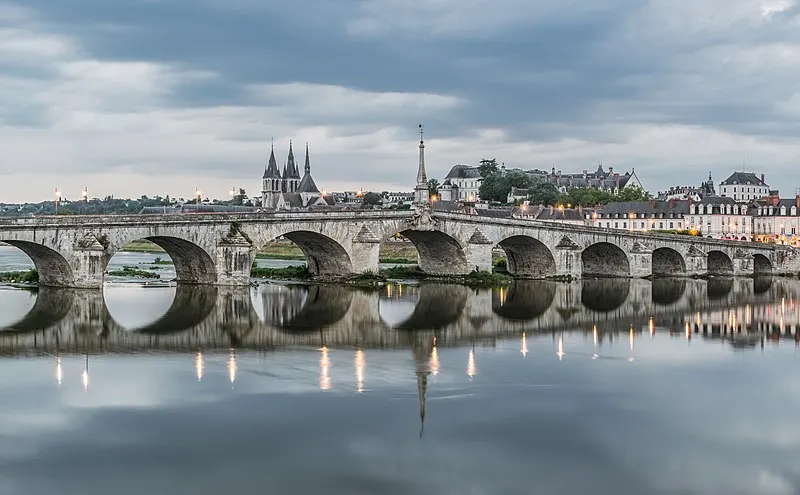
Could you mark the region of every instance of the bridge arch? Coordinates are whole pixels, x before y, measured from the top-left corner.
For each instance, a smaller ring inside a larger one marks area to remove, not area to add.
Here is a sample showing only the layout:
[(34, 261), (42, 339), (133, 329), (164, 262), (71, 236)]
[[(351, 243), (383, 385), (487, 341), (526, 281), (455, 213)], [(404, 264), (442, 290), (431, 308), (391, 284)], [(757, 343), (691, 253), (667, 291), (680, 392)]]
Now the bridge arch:
[(108, 290), (104, 291), (105, 306), (110, 321), (119, 328), (129, 332), (136, 332), (146, 334), (170, 334), (179, 333), (190, 329), (200, 324), (207, 319), (216, 306), (218, 293), (217, 287), (212, 285), (191, 285), (179, 284), (174, 290), (174, 295), (171, 303), (165, 312), (158, 318), (142, 325), (130, 329), (120, 322), (114, 315), (114, 309), (116, 296), (109, 309), (108, 298)]
[(584, 307), (592, 311), (599, 312), (611, 312), (622, 306), (627, 300), (629, 296), (631, 284), (631, 280), (621, 279), (615, 280), (581, 280), (581, 301)]
[(617, 277), (630, 277), (630, 263), (627, 254), (619, 247), (613, 244), (606, 242), (600, 242), (591, 245), (584, 249), (581, 255), (584, 276)]
[(771, 274), (773, 270), (772, 264), (768, 257), (762, 254), (758, 253), (754, 255), (753, 263), (754, 261), (753, 268), (754, 274), (758, 275)]
[(557, 283), (549, 281), (539, 281), (517, 280), (509, 287), (496, 288), (492, 292), (492, 309), (493, 313), (504, 319), (518, 321), (528, 321), (536, 319), (545, 313), (554, 302), (557, 289)]
[(9, 240), (0, 238), (0, 241), (4, 242), (21, 250), (31, 259), (39, 275), (39, 283), (41, 286), (60, 287), (71, 287), (74, 279), (73, 271), (69, 263), (62, 254), (55, 250), (46, 246), (34, 242), (18, 240)]
[(652, 274), (656, 276), (677, 276), (686, 274), (686, 263), (681, 253), (674, 249), (666, 247), (654, 249), (652, 256)]
[(31, 308), (23, 317), (0, 328), (1, 334), (25, 333), (45, 330), (52, 327), (65, 318), (73, 306), (75, 291), (71, 289), (43, 287), (36, 292), (36, 298)]
[(115, 240), (114, 244), (116, 248), (112, 255), (105, 258), (104, 272), (108, 270), (108, 265), (114, 255), (131, 243), (142, 240), (149, 241), (161, 248), (172, 261), (174, 265), (176, 281), (180, 283), (195, 284), (215, 284), (217, 280), (217, 274), (216, 263), (209, 253), (202, 247), (194, 242), (180, 237), (167, 235), (158, 235), (154, 236), (131, 236), (127, 238)]
[[(379, 315), (383, 323), (390, 329), (414, 331), (419, 330), (439, 330), (457, 321), (461, 317), (471, 293), (468, 288), (460, 285), (426, 283), (416, 288), (409, 286), (403, 296), (397, 296), (397, 290), (379, 294)], [(400, 314), (397, 321), (387, 321), (387, 303), (392, 300), (413, 303), (413, 310), (406, 308), (405, 314)]]
[(471, 272), (474, 267), (470, 266), (465, 252), (457, 239), (441, 231), (435, 230), (404, 230), (399, 233), (411, 241), (414, 245), (419, 255), (419, 265), (421, 270), (430, 274), (453, 275), (465, 274)]
[(513, 275), (524, 278), (545, 278), (556, 274), (556, 264), (554, 256), (548, 247), (539, 240), (529, 236), (521, 235), (515, 235), (502, 240), (499, 244), (506, 254), (508, 272)]
[(289, 240), (299, 247), (305, 256), (308, 270), (311, 275), (341, 275), (353, 273), (352, 261), (347, 251), (339, 242), (324, 234), (307, 230), (297, 230), (285, 233), (277, 237), (283, 237)]
[(721, 251), (713, 250), (708, 252), (707, 259), (707, 270), (709, 275), (733, 275), (734, 271), (733, 262), (731, 258), (725, 253)]
[[(353, 291), (346, 288), (323, 285), (267, 285), (261, 287), (255, 297), (260, 299), (261, 312), (259, 316), (267, 324), (288, 332), (313, 332), (335, 324), (345, 318), (351, 306), (353, 299)], [(253, 301), (254, 306), (258, 303)]]

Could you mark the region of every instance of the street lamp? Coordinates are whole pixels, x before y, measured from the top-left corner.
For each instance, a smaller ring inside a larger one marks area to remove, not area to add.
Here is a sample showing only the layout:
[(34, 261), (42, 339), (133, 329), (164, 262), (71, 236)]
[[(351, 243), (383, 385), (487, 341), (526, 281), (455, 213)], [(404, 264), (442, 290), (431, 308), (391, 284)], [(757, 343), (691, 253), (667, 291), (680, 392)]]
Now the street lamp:
[(199, 207), (201, 196), (201, 192), (198, 187), (197, 189), (196, 187), (196, 213), (199, 213)]
[(55, 193), (55, 213), (57, 216), (58, 212), (58, 207), (60, 200), (61, 194), (60, 190), (56, 187), (54, 191)]
[(83, 201), (88, 202), (88, 187), (85, 187), (82, 192)]

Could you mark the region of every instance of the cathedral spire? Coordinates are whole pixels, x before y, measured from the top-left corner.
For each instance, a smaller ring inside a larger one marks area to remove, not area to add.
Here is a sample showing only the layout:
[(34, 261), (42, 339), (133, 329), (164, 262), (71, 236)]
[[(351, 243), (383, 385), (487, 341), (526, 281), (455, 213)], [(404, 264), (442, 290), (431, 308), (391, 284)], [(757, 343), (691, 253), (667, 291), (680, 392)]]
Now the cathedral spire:
[(271, 151), (268, 163), (265, 167), (265, 171), (262, 179), (280, 179), (281, 175), (279, 170), (277, 164), (274, 153), (274, 140), (271, 146)]
[(306, 142), (305, 164), (304, 170), (305, 174), (310, 174), (310, 166), (309, 149), (308, 142)]

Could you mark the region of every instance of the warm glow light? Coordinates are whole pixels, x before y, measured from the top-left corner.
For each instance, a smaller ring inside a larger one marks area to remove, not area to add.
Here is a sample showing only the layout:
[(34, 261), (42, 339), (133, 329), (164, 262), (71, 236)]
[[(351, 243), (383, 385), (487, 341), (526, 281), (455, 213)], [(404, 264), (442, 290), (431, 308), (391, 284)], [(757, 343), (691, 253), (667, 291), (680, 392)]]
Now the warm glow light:
[(88, 197), (88, 188), (84, 188), (82, 192), (82, 197), (85, 199), (89, 198)]
[(63, 373), (62, 364), (60, 356), (56, 356), (56, 377), (58, 385), (62, 384), (63, 377)]
[(363, 393), (364, 387), (365, 357), (365, 355), (362, 349), (357, 349), (355, 357), (355, 364), (357, 383), (357, 390), (359, 393)]
[(506, 303), (507, 293), (505, 288), (502, 287), (498, 289), (499, 293), (500, 305), (502, 306)]
[(440, 363), (438, 355), (438, 349), (435, 344), (435, 339), (434, 344), (431, 351), (431, 355), (429, 361), (429, 365), (431, 373), (435, 376), (438, 375), (440, 367)]
[(195, 359), (195, 367), (197, 379), (198, 381), (202, 381), (204, 370), (204, 361), (203, 357), (202, 352), (198, 352)]
[(477, 373), (477, 369), (475, 361), (474, 349), (470, 349), (468, 357), (467, 373), (471, 381)]
[(331, 385), (331, 381), (329, 375), (329, 370), (330, 362), (327, 347), (323, 346), (320, 350), (321, 351), (320, 364), (320, 390), (329, 390)]
[(595, 348), (598, 346), (598, 333), (596, 325), (593, 325), (592, 331), (593, 335), (593, 341)]
[(437, 195), (433, 194), (435, 195), (432, 195), (430, 199), (432, 203), (433, 202), (436, 202), (438, 199)]
[(648, 326), (649, 332), (652, 338), (655, 334), (655, 330), (654, 321), (652, 317), (650, 318), (649, 319)]
[(82, 381), (83, 387), (85, 391), (88, 391), (89, 381), (89, 377), (88, 370), (84, 369), (82, 373)]
[(633, 327), (631, 326), (629, 333), (629, 346), (631, 351), (635, 350), (634, 349), (634, 344), (635, 340), (634, 331)]
[(321, 193), (322, 197), (326, 197), (328, 193), (327, 192), (324, 188)]
[(235, 197), (235, 188), (231, 188), (229, 192), (232, 198)]
[(563, 335), (560, 335), (558, 341), (558, 349), (556, 353), (558, 357), (561, 361), (566, 354), (564, 351), (563, 344)]
[(237, 360), (235, 349), (231, 349), (229, 353), (229, 358), (227, 366), (229, 374), (229, 379), (232, 385), (236, 379), (236, 374), (238, 369)]
[(525, 359), (528, 353), (528, 349), (526, 339), (526, 334), (523, 332), (522, 336), (521, 347), (520, 351), (522, 354)]
[(691, 331), (690, 326), (688, 322), (686, 322), (685, 325), (685, 332), (687, 339), (690, 339), (691, 337)]

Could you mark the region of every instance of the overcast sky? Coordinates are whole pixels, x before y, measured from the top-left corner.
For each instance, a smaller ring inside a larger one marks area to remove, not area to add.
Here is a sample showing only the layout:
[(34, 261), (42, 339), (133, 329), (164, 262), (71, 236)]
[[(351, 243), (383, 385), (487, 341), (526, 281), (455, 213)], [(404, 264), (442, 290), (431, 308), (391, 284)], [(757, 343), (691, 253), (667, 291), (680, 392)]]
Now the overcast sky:
[(766, 174), (767, 182), (791, 197), (800, 185), (800, 86), (800, 7), (797, 0), (397, 0), (113, 0), (0, 0), (0, 202), (51, 199), (55, 186), (74, 199), (86, 185), (92, 196), (169, 195), (191, 197), (198, 186), (206, 196), (225, 197), (234, 184), (256, 194), (273, 135), (281, 166), (292, 138), (298, 155), (309, 141), (315, 182), (326, 190), (363, 189), (411, 190), (416, 175), (417, 123), (425, 124), (429, 175), (441, 179), (452, 165), (494, 157), (510, 166), (579, 172), (602, 163), (621, 171), (634, 168), (646, 188), (655, 191), (676, 184), (699, 184), (711, 170), (717, 183), (737, 168)]

